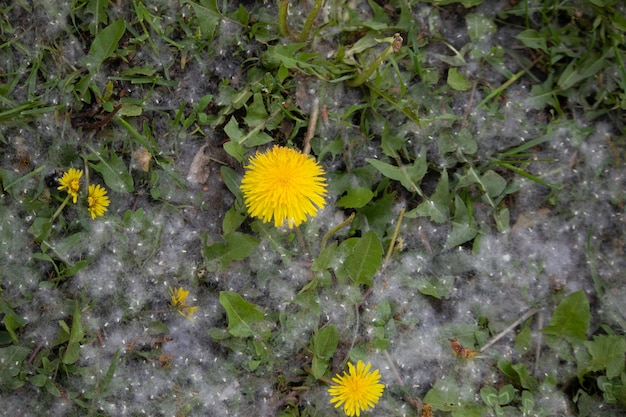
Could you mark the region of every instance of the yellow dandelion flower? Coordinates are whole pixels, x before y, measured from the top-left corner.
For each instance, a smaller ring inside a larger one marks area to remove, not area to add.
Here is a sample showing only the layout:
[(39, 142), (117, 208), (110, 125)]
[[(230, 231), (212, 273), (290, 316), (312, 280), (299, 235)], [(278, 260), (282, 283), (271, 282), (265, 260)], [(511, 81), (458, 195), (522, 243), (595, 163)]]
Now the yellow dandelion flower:
[(378, 402), (384, 390), (385, 386), (379, 383), (381, 376), (378, 370), (370, 372), (371, 364), (365, 365), (360, 359), (355, 368), (352, 363), (348, 363), (348, 373), (344, 372), (343, 376), (338, 375), (331, 380), (337, 384), (330, 387), (328, 391), (331, 396), (330, 402), (335, 403), (335, 409), (344, 404), (344, 411), (347, 416), (360, 416), (361, 411), (367, 411), (375, 406)]
[(174, 289), (170, 287), (171, 303), (174, 307), (182, 306), (185, 305), (186, 300), (189, 294), (189, 291), (181, 287)]
[(88, 188), (88, 196), (87, 201), (88, 205), (88, 209), (91, 215), (92, 219), (94, 219), (99, 216), (103, 216), (109, 205), (110, 201), (107, 195), (107, 190), (99, 185), (90, 184)]
[(178, 312), (185, 317), (192, 321), (193, 321), (193, 316), (199, 307), (197, 306), (189, 306), (185, 303), (190, 292), (181, 287), (174, 289), (170, 287), (169, 289), (171, 297), (171, 302), (172, 306), (176, 307)]
[(307, 220), (307, 215), (316, 216), (318, 209), (324, 208), (327, 184), (324, 175), (324, 170), (314, 159), (294, 149), (279, 146), (275, 146), (270, 150), (263, 153), (258, 153), (252, 157), (242, 180), (241, 187), (245, 203), (251, 215), (262, 219), (264, 223), (274, 220), (275, 227), (282, 226), (286, 220), (290, 228), (297, 226)]
[(73, 203), (77, 202), (78, 193), (80, 189), (80, 180), (84, 171), (72, 168), (71, 168), (60, 178), (59, 183), (61, 184), (58, 188), (58, 190), (66, 190), (69, 195), (73, 197)]

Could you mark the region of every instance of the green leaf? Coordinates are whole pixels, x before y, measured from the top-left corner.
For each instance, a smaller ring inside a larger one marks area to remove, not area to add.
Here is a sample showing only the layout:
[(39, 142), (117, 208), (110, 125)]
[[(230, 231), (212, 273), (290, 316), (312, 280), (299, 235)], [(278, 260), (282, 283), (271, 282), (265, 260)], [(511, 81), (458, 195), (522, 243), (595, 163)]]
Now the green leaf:
[(217, 0), (201, 0), (202, 5), (191, 1), (185, 1), (183, 2), (191, 5), (197, 17), (198, 23), (201, 33), (209, 38), (212, 38), (215, 32), (217, 25), (222, 17), (217, 6)]
[(463, 244), (473, 239), (478, 234), (478, 228), (472, 216), (470, 218), (470, 213), (468, 208), (459, 195), (455, 195), (455, 212), (452, 221), (452, 229), (446, 241), (446, 248), (452, 248)]
[(347, 208), (360, 208), (366, 205), (373, 198), (374, 194), (369, 188), (362, 187), (358, 187), (353, 189), (348, 190), (345, 196), (343, 196), (337, 201), (336, 205), (340, 207)]
[(256, 93), (253, 95), (253, 99), (252, 103), (246, 106), (246, 115), (243, 120), (247, 126), (251, 127), (256, 127), (254, 126), (264, 125), (269, 117), (269, 115), (265, 107), (262, 94), (260, 93)]
[(264, 319), (264, 313), (260, 311), (256, 305), (245, 301), (238, 293), (226, 291), (221, 291), (219, 297), (219, 301), (225, 310), (227, 315), (228, 327), (229, 332), (232, 336), (241, 338), (250, 337), (256, 334), (253, 326)]
[(448, 71), (448, 75), (447, 82), (450, 87), (455, 90), (460, 91), (467, 91), (471, 89), (473, 84), (462, 74), (455, 68), (451, 67)]
[(499, 405), (505, 405), (509, 403), (514, 399), (515, 395), (515, 391), (514, 387), (510, 384), (507, 384), (500, 389), (498, 393), (498, 399)]
[(114, 53), (117, 47), (119, 41), (125, 32), (125, 20), (120, 18), (97, 34), (90, 47), (88, 55), (83, 59), (82, 63), (92, 75), (98, 72), (102, 63)]
[(89, 0), (85, 8), (85, 14), (91, 14), (93, 17), (92, 21), (89, 26), (89, 29), (92, 34), (96, 34), (98, 31), (98, 27), (100, 23), (106, 24), (108, 19), (106, 11), (108, 7), (111, 3), (106, 0)]
[(266, 52), (263, 56), (265, 63), (265, 65), (271, 68), (276, 68), (282, 65), (283, 66), (289, 69), (297, 69), (309, 73), (315, 74), (317, 71), (316, 67), (308, 62), (309, 60), (318, 56), (319, 54), (308, 53), (300, 52), (296, 52), (306, 46), (306, 43), (293, 43), (286, 45), (269, 45)]
[(30, 353), (30, 349), (20, 346), (8, 346), (10, 347), (0, 348), (0, 386), (10, 386), (14, 385), (13, 378), (19, 374), (21, 370), (23, 362)]
[(492, 387), (485, 387), (480, 390), (480, 394), (482, 401), (490, 407), (494, 408), (499, 405), (498, 397), (498, 393), (496, 389)]
[(498, 174), (492, 170), (488, 170), (488, 171), (484, 173), (480, 179), (480, 182), (484, 190), (489, 197), (495, 197), (501, 194), (505, 189), (507, 184), (505, 179)]
[(428, 216), (433, 221), (440, 224), (448, 220), (449, 214), (449, 207), (451, 199), (450, 195), (448, 175), (445, 169), (441, 172), (441, 177), (433, 194), (427, 199), (426, 199), (414, 209), (406, 213), (405, 217), (412, 218), (419, 216)]
[(358, 239), (351, 252), (346, 258), (344, 265), (351, 279), (356, 283), (371, 286), (373, 277), (382, 264), (383, 247), (377, 234), (370, 230)]
[(515, 37), (523, 43), (527, 47), (534, 49), (539, 49), (547, 53), (548, 51), (546, 37), (534, 29), (527, 29), (517, 34)]
[(226, 243), (217, 243), (207, 246), (204, 250), (205, 257), (209, 260), (219, 260), (223, 270), (234, 260), (240, 260), (244, 259), (251, 254), (261, 241), (257, 238), (240, 232), (232, 232), (222, 236), (225, 242)]
[(583, 290), (580, 290), (569, 295), (559, 303), (550, 320), (549, 325), (541, 329), (542, 333), (552, 335), (559, 337), (572, 338), (586, 340), (586, 336), (590, 322), (590, 308), (588, 300)]
[(453, 411), (456, 407), (459, 401), (459, 388), (452, 377), (446, 376), (445, 378), (439, 379), (431, 389), (427, 393), (423, 399), (423, 402), (432, 406), (433, 410), (446, 411)]
[(529, 371), (523, 363), (515, 364), (513, 365), (510, 361), (502, 359), (498, 361), (497, 365), (501, 372), (512, 381), (519, 386), (530, 390), (534, 390), (538, 387), (538, 383), (536, 379), (531, 375)]
[(431, 276), (427, 278), (422, 277), (417, 279), (416, 284), (418, 289), (421, 293), (438, 299), (445, 298), (449, 298), (452, 289), (454, 285), (454, 277), (447, 275), (439, 278), (435, 276)]
[(595, 76), (605, 67), (608, 65), (607, 60), (608, 55), (613, 54), (613, 49), (608, 48), (606, 53), (602, 56), (595, 54), (591, 55), (581, 63), (579, 60), (573, 60), (563, 71), (557, 82), (557, 83), (563, 90), (567, 90), (583, 80), (590, 77)]
[(225, 184), (229, 190), (235, 197), (238, 203), (241, 204), (244, 202), (242, 193), (240, 187), (241, 176), (237, 172), (231, 168), (226, 166), (220, 166), (220, 172), (221, 176)]
[(605, 370), (607, 378), (611, 379), (619, 376), (625, 370), (626, 339), (622, 336), (614, 335), (599, 335), (594, 337), (593, 341), (587, 341), (584, 343), (591, 356), (590, 362), (584, 364), (583, 369), (579, 370), (579, 377), (590, 372)]
[(421, 153), (412, 165), (395, 166), (379, 160), (371, 158), (366, 158), (366, 161), (375, 167), (380, 173), (386, 177), (400, 182), (405, 188), (411, 192), (415, 192), (422, 193), (418, 185), (425, 174), (427, 170), (427, 165), (424, 153)]
[(63, 364), (73, 364), (79, 359), (80, 353), (80, 342), (83, 341), (85, 334), (81, 321), (81, 312), (77, 301), (75, 304), (75, 309), (72, 321), (72, 325), (69, 336), (68, 344), (62, 359)]
[(95, 170), (101, 174), (107, 187), (114, 191), (124, 193), (129, 193), (134, 191), (133, 179), (123, 161), (112, 151), (107, 161), (99, 152), (94, 152), (95, 156), (101, 161), (97, 164), (90, 163), (90, 166)]
[(337, 329), (334, 325), (329, 325), (316, 332), (315, 333), (311, 340), (311, 350), (314, 356), (313, 358), (312, 365), (313, 376), (317, 379), (321, 378), (327, 370), (330, 359), (335, 352), (337, 348), (339, 340), (339, 333)]
[(469, 36), (472, 41), (477, 42), (483, 41), (486, 37), (496, 32), (496, 27), (493, 21), (489, 18), (481, 14), (470, 13), (466, 15), (466, 22)]

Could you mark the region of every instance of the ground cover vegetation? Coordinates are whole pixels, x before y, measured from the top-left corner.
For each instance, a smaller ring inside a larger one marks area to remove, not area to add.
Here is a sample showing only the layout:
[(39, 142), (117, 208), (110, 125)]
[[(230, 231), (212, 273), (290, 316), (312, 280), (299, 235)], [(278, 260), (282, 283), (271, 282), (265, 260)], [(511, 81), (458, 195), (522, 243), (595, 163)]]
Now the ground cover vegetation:
[(0, 6), (0, 401), (4, 415), (151, 416), (283, 416), (377, 415), (400, 416), (626, 416), (625, 208), (626, 8), (619, 0), (553, 1), (430, 0), (184, 1), (18, 0)]

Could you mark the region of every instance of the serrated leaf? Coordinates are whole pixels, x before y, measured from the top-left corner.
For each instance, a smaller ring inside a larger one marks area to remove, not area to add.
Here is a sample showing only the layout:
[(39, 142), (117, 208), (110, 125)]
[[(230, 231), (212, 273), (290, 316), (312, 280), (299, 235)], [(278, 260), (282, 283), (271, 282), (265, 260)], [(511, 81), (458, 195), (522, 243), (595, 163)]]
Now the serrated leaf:
[(541, 333), (553, 335), (558, 337), (573, 338), (582, 340), (586, 340), (586, 336), (590, 322), (590, 308), (588, 300), (583, 290), (579, 290), (569, 295), (559, 303), (550, 320), (549, 325), (541, 329)]
[(261, 93), (256, 93), (253, 95), (253, 99), (252, 103), (246, 106), (246, 115), (243, 120), (247, 126), (252, 127), (264, 125), (269, 117), (269, 115), (265, 107), (265, 104)]
[(264, 313), (260, 311), (256, 305), (245, 301), (238, 293), (227, 291), (221, 291), (219, 297), (219, 301), (225, 310), (227, 315), (228, 327), (228, 331), (232, 336), (241, 338), (250, 337), (256, 334), (253, 326), (264, 319)]
[(95, 153), (96, 157), (101, 161), (97, 164), (90, 163), (91, 167), (102, 175), (104, 181), (107, 187), (114, 191), (124, 193), (129, 193), (134, 191), (134, 186), (133, 179), (122, 159), (120, 158), (112, 151), (108, 159), (106, 159), (98, 152)]
[(585, 345), (591, 356), (590, 362), (584, 365), (584, 373), (605, 370), (607, 378), (611, 379), (619, 376), (625, 370), (626, 339), (622, 336), (614, 335), (599, 335), (594, 337), (593, 341), (586, 341)]
[(319, 330), (311, 339), (311, 350), (314, 355), (312, 365), (313, 376), (317, 379), (321, 378), (327, 370), (330, 359), (335, 352), (337, 348), (339, 340), (339, 333), (334, 325), (329, 325)]
[(358, 188), (351, 189), (347, 191), (346, 195), (341, 197), (337, 202), (337, 206), (345, 208), (360, 208), (364, 206), (372, 200), (374, 194), (369, 188), (361, 187), (356, 187)]
[(453, 89), (459, 91), (467, 91), (471, 89), (473, 84), (468, 79), (455, 68), (451, 67), (448, 71), (447, 84)]
[(201, 33), (212, 39), (217, 25), (222, 17), (217, 6), (217, 0), (201, 0), (201, 4), (190, 1), (185, 1), (183, 2), (191, 5), (196, 15)]
[(478, 228), (474, 219), (470, 217), (469, 210), (461, 198), (457, 195), (455, 195), (455, 212), (452, 221), (452, 230), (448, 236), (446, 242), (446, 248), (452, 248), (463, 244), (473, 239), (478, 234)]
[(406, 217), (412, 218), (419, 216), (428, 216), (433, 221), (440, 224), (448, 220), (449, 215), (450, 195), (448, 175), (446, 170), (444, 169), (434, 192), (429, 198), (420, 203), (417, 207), (406, 214)]
[(346, 258), (344, 265), (351, 279), (356, 283), (371, 286), (373, 277), (382, 264), (383, 249), (380, 240), (374, 231), (369, 231), (359, 238), (352, 248), (351, 252)]

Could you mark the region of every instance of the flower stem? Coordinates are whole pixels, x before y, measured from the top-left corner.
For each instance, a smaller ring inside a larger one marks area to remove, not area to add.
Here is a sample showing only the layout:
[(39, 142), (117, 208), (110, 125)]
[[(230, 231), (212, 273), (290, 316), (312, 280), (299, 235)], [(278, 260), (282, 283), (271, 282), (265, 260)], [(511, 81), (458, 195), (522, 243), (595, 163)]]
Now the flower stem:
[(308, 39), (309, 35), (313, 22), (319, 11), (322, 5), (323, 0), (316, 0), (314, 5), (305, 22), (300, 36), (300, 41), (305, 43)]
[(278, 20), (280, 34), (284, 37), (288, 37), (289, 33), (287, 22), (287, 16), (288, 12), (289, 0), (281, 0), (279, 6), (279, 22)]
[(51, 219), (50, 218), (50, 223), (53, 223), (54, 221), (58, 216), (67, 204), (71, 196), (68, 194), (65, 199), (53, 215)]
[(323, 238), (320, 245), (320, 251), (324, 249), (328, 240), (331, 236), (342, 228), (346, 226), (351, 223), (355, 216), (355, 215), (354, 211), (346, 220), (326, 233)]

